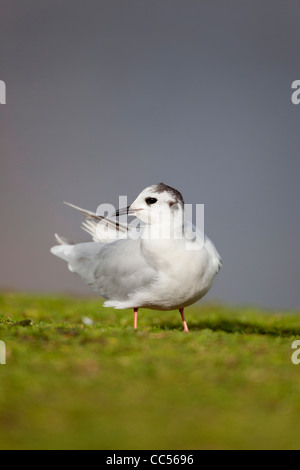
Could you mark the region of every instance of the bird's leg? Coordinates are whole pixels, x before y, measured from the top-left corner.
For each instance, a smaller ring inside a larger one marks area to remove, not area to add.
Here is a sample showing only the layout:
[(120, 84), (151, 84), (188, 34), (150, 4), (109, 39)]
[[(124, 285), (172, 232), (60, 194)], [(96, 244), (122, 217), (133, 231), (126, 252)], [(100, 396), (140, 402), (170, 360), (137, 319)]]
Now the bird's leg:
[(179, 309), (182, 319), (183, 322), (184, 332), (188, 332), (187, 333), (189, 332), (186, 320), (185, 321), (184, 310), (182, 307), (181, 309)]
[(137, 322), (138, 312), (138, 308), (134, 308), (134, 328), (136, 331), (137, 327)]

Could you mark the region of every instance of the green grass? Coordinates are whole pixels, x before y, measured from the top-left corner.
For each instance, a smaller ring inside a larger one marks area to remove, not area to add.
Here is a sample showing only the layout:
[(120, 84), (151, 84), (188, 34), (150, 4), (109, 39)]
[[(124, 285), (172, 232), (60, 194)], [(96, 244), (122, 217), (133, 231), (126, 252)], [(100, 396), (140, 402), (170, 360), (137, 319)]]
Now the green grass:
[[(186, 316), (191, 334), (183, 334), (179, 312), (140, 311), (138, 333), (133, 330), (133, 314), (130, 310), (120, 311), (102, 308), (102, 300), (13, 294), (1, 294), (0, 299), (0, 339), (6, 342), (7, 354), (6, 365), (0, 365), (0, 449), (249, 449), (300, 449), (300, 367), (291, 363), (291, 344), (294, 339), (300, 339), (300, 316), (296, 313), (265, 312), (254, 308), (232, 308), (219, 305), (204, 304), (186, 309)], [(94, 325), (88, 327), (81, 322), (84, 315), (94, 319)]]

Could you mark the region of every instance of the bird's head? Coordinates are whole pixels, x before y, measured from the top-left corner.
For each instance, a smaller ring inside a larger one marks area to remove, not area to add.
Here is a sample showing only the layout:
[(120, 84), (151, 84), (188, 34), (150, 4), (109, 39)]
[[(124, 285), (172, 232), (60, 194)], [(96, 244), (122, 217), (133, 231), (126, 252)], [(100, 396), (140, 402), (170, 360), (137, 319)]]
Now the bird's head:
[(161, 224), (168, 220), (175, 220), (182, 221), (184, 208), (184, 202), (181, 193), (177, 190), (163, 183), (159, 183), (148, 187), (143, 190), (129, 207), (125, 209), (121, 209), (116, 212), (116, 215), (121, 215), (126, 213), (135, 216), (146, 224)]

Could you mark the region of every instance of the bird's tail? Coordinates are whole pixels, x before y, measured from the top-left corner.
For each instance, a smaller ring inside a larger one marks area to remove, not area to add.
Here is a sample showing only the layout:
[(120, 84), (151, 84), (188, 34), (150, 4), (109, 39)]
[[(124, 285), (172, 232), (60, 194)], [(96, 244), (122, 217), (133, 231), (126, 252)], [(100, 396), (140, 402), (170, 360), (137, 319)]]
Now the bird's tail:
[(75, 243), (69, 240), (65, 237), (63, 237), (59, 235), (56, 233), (54, 234), (55, 238), (59, 245), (74, 245)]
[(57, 234), (55, 234), (55, 238), (58, 243), (59, 244), (55, 246), (50, 249), (51, 253), (63, 259), (68, 262), (72, 261), (72, 253), (74, 250), (74, 246), (75, 246), (74, 242), (69, 241), (68, 239)]
[(50, 249), (51, 253), (67, 262), (69, 270), (78, 274), (88, 283), (92, 283), (94, 280), (93, 275), (94, 271), (93, 267), (96, 257), (100, 250), (102, 246), (100, 243), (87, 242), (75, 244), (71, 243), (67, 243), (66, 239), (57, 235), (55, 237), (59, 245), (54, 246)]

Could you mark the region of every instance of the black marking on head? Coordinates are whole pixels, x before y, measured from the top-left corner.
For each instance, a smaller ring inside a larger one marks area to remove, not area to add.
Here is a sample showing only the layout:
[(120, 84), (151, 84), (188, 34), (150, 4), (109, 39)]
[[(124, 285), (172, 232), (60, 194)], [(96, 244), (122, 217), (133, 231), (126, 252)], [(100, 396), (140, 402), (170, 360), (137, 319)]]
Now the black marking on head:
[(168, 202), (170, 203), (168, 203), (171, 210), (178, 210), (179, 208), (179, 204), (178, 202), (170, 201)]
[(169, 186), (162, 182), (153, 186), (153, 192), (161, 193), (163, 192), (167, 192), (173, 199), (173, 201), (170, 201), (169, 205), (179, 203), (183, 209), (184, 203), (184, 201), (182, 195), (179, 191), (174, 188)]

